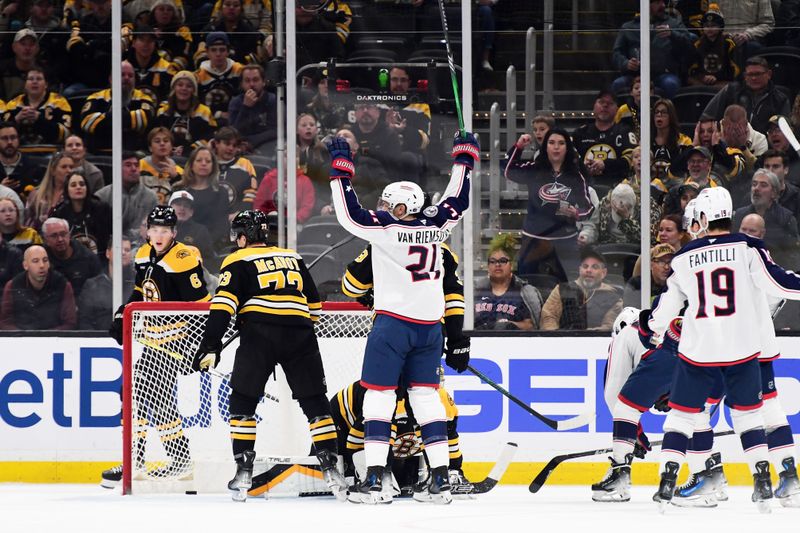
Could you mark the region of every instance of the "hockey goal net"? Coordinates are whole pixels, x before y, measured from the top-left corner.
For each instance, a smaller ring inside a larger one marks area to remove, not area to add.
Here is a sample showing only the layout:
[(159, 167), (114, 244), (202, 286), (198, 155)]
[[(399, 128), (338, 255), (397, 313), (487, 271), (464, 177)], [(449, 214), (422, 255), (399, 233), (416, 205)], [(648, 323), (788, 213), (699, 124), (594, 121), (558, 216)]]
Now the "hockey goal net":
[[(124, 313), (123, 377), (123, 493), (162, 492), (223, 492), (235, 469), (231, 449), (228, 421), (229, 378), (238, 342), (235, 338), (222, 352), (220, 363), (212, 373), (191, 372), (191, 360), (202, 338), (209, 310), (209, 303), (149, 302), (128, 304)], [(371, 313), (359, 304), (331, 303), (323, 304), (322, 316), (315, 326), (325, 371), (329, 397), (359, 378), (367, 334), (371, 327)], [(311, 446), (307, 423), (278, 365), (274, 378), (270, 378), (256, 414), (258, 422), (256, 449), (258, 456), (307, 456)], [(223, 344), (236, 333), (233, 321), (223, 339)]]

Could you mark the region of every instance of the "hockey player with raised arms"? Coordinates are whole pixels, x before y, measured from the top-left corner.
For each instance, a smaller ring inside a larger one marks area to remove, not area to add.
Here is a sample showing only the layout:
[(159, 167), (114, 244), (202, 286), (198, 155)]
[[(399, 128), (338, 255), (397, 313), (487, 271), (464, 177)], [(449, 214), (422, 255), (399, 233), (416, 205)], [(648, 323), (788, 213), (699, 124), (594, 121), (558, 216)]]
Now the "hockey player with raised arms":
[(769, 501), (773, 496), (769, 467), (765, 423), (762, 411), (762, 387), (758, 359), (763, 348), (762, 328), (768, 317), (758, 302), (762, 293), (781, 298), (800, 299), (800, 277), (772, 262), (761, 241), (744, 235), (731, 233), (732, 201), (727, 189), (718, 187), (702, 190), (694, 205), (691, 232), (698, 238), (678, 251), (672, 263), (673, 274), (667, 279), (667, 287), (653, 311), (648, 324), (656, 339), (662, 338), (668, 331), (675, 316), (686, 306), (678, 348), (678, 360), (670, 391), (670, 411), (665, 421), (660, 470), (662, 480), (654, 497), (662, 509), (673, 497), (678, 471), (685, 455), (689, 439), (697, 426), (698, 418), (718, 376), (722, 375), (734, 429), (740, 437), (745, 457), (754, 478), (753, 500), (761, 512), (769, 512)]
[[(396, 389), (399, 383), (407, 383), (409, 401), (419, 425), (431, 468), (429, 491), (433, 503), (450, 503), (452, 499), (448, 477), (448, 453), (445, 411), (438, 394), (439, 380), (438, 371), (443, 343), (440, 321), (445, 311), (441, 244), (449, 238), (451, 231), (469, 205), (470, 173), (479, 155), (478, 140), (468, 132), (464, 137), (455, 137), (453, 151), (454, 163), (449, 182), (439, 203), (422, 210), (424, 195), (420, 187), (413, 182), (398, 182), (388, 185), (381, 195), (377, 210), (363, 209), (350, 182), (355, 172), (349, 145), (344, 138), (334, 138), (328, 146), (332, 161), (331, 176), (332, 198), (338, 221), (347, 231), (371, 243), (374, 281), (374, 306), (376, 317), (366, 345), (361, 382), (367, 389), (364, 400), (366, 478), (358, 487), (363, 503), (381, 503), (382, 480), (388, 454), (392, 417), (396, 404)], [(464, 346), (455, 355), (462, 360), (452, 366), (465, 368), (470, 349)]]

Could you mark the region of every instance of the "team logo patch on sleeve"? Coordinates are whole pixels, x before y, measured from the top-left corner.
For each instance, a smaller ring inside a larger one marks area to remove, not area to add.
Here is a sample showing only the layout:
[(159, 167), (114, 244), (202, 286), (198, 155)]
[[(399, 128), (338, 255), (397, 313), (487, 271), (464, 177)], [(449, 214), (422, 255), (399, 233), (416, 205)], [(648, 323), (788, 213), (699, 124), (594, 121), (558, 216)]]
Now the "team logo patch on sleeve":
[(190, 256), (191, 252), (187, 250), (181, 250), (176, 253), (176, 257), (179, 259), (183, 259)]
[(429, 217), (435, 217), (438, 213), (438, 206), (427, 206), (423, 211), (424, 216)]

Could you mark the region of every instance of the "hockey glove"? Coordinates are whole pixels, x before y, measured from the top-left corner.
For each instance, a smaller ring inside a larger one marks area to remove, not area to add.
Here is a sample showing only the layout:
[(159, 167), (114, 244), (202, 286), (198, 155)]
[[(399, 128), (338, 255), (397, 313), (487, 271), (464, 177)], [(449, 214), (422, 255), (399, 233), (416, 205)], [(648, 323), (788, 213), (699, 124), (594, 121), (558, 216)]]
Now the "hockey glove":
[(108, 331), (109, 335), (121, 346), (123, 343), (123, 324), (122, 311), (121, 309), (115, 313), (112, 323)]
[(644, 348), (651, 349), (656, 348), (652, 341), (653, 332), (650, 329), (648, 324), (651, 310), (649, 309), (643, 309), (640, 313), (637, 325), (638, 333), (640, 341)]
[(669, 392), (660, 397), (654, 404), (653, 408), (660, 412), (664, 412), (665, 413), (670, 411), (671, 409), (668, 404), (669, 402)]
[(350, 146), (346, 139), (342, 137), (335, 137), (326, 145), (330, 154), (332, 163), (331, 164), (330, 179), (347, 178), (352, 178), (354, 174), (354, 164), (352, 159)]
[(371, 310), (374, 308), (374, 293), (372, 289), (368, 289), (367, 292), (355, 299), (357, 302)]
[(677, 354), (682, 328), (682, 318), (679, 317), (672, 320), (664, 334), (662, 342), (662, 348), (668, 349), (672, 354)]
[(192, 368), (194, 371), (205, 372), (217, 366), (220, 360), (221, 343), (218, 341), (203, 341), (194, 356), (192, 363)]
[(454, 139), (454, 144), (452, 154), (455, 163), (460, 164), (472, 169), (476, 161), (480, 160), (480, 146), (477, 138), (472, 132), (466, 132), (466, 136), (464, 139), (457, 133)]
[(647, 452), (651, 451), (652, 449), (649, 439), (643, 430), (641, 423), (639, 423), (637, 430), (637, 440), (633, 452), (634, 456), (640, 459), (644, 459)]
[(461, 337), (459, 338), (448, 338), (445, 351), (445, 361), (448, 366), (459, 373), (465, 372), (470, 359), (470, 337)]

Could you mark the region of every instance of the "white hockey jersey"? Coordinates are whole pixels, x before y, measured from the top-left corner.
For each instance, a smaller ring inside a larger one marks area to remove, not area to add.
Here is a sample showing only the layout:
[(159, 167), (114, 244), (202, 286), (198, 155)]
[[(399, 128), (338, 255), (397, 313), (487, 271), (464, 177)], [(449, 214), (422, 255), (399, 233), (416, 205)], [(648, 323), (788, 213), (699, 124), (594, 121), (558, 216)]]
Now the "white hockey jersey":
[(620, 390), (641, 360), (643, 354), (651, 350), (644, 347), (640, 338), (638, 328), (638, 322), (625, 327), (611, 340), (605, 374), (604, 397), (609, 410), (613, 412)]
[(686, 302), (688, 306), (684, 315), (678, 356), (694, 364), (704, 366), (721, 366), (737, 364), (760, 356), (764, 346), (765, 321), (770, 317), (765, 295), (800, 300), (800, 276), (774, 264), (761, 241), (739, 233), (700, 238), (688, 244), (675, 255), (672, 262), (673, 272), (667, 281), (667, 289), (661, 296), (649, 322), (656, 338), (661, 339), (671, 320), (676, 317)]
[(388, 212), (362, 209), (349, 178), (331, 179), (332, 198), (338, 221), (350, 233), (368, 241), (372, 244), (372, 260), (374, 291), (374, 309), (376, 313), (389, 315), (399, 319), (420, 323), (437, 323), (442, 317), (446, 308), (442, 286), (444, 276), (441, 244), (449, 238), (451, 231), (469, 205), (470, 169), (460, 164), (454, 164), (450, 179), (440, 202), (423, 210), (417, 219), (410, 221), (399, 221)]
[(761, 326), (762, 344), (762, 351), (759, 360), (764, 361), (769, 361), (774, 360), (780, 357), (780, 351), (779, 346), (775, 332), (773, 318), (785, 303), (784, 299), (762, 294), (762, 302), (758, 305), (763, 309), (762, 314)]

